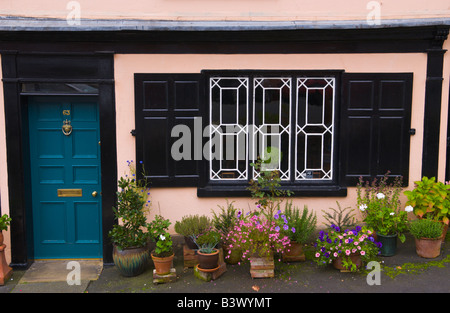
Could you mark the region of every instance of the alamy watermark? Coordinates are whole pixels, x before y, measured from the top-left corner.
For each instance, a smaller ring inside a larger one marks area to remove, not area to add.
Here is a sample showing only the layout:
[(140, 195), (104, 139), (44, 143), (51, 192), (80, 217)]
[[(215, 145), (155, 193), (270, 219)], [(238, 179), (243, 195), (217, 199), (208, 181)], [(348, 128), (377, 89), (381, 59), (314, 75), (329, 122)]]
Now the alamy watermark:
[(67, 263), (66, 269), (71, 271), (67, 274), (66, 279), (66, 281), (68, 285), (72, 286), (73, 285), (81, 285), (81, 266), (79, 262), (75, 261), (71, 261)]
[(68, 10), (70, 10), (67, 16), (66, 17), (66, 21), (68, 25), (72, 26), (81, 24), (81, 6), (79, 2), (77, 1), (71, 1), (67, 3), (66, 8)]
[(366, 20), (368, 25), (380, 25), (381, 23), (381, 6), (380, 2), (376, 1), (371, 1), (367, 3), (366, 8), (366, 9), (371, 11), (367, 14)]

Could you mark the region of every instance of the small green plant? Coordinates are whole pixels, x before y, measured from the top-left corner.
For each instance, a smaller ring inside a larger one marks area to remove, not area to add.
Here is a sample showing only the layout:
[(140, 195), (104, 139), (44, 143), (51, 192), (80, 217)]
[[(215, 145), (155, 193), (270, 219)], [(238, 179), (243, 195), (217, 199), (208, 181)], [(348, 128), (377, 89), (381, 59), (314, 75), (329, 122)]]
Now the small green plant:
[(413, 236), (418, 239), (423, 238), (437, 239), (438, 238), (442, 236), (443, 224), (439, 222), (429, 219), (420, 219), (413, 221), (410, 225), (410, 231)]
[(221, 235), (219, 232), (212, 229), (210, 229), (205, 232), (199, 235), (195, 238), (193, 238), (195, 243), (197, 246), (200, 252), (209, 254), (214, 252), (216, 247), (220, 241), (221, 239)]
[(12, 219), (6, 214), (3, 214), (0, 218), (0, 231), (6, 231), (8, 228)]
[(251, 193), (252, 198), (256, 200), (257, 207), (266, 217), (270, 222), (273, 217), (275, 212), (280, 209), (280, 205), (283, 200), (282, 197), (290, 196), (294, 193), (289, 190), (285, 190), (281, 189), (281, 179), (279, 176), (279, 171), (275, 170), (272, 171), (264, 170), (263, 164), (267, 162), (259, 158), (256, 162), (250, 164), (259, 175), (256, 180), (252, 179), (249, 183), (249, 187), (247, 188)]
[(166, 234), (168, 229), (171, 224), (172, 223), (168, 220), (170, 219), (165, 219), (160, 215), (156, 215), (153, 221), (147, 224), (148, 232), (150, 236), (150, 238), (156, 242), (157, 242), (160, 235), (165, 234)]
[(227, 204), (226, 207), (218, 205), (220, 209), (220, 213), (216, 213), (215, 211), (211, 210), (213, 215), (212, 223), (215, 228), (223, 237), (227, 235), (230, 230), (237, 224), (238, 220), (238, 213), (241, 211), (234, 207), (234, 201), (230, 202), (226, 200)]
[(341, 229), (347, 227), (353, 227), (356, 223), (355, 218), (355, 214), (351, 213), (355, 210), (348, 207), (342, 209), (340, 203), (336, 201), (338, 209), (332, 208), (328, 208), (333, 212), (329, 212), (322, 210), (324, 217), (327, 222), (322, 223), (330, 228), (334, 225), (339, 227)]
[(301, 210), (297, 207), (292, 205), (292, 201), (286, 201), (285, 208), (283, 213), (287, 222), (287, 225), (290, 230), (286, 231), (286, 235), (288, 236), (290, 240), (299, 243), (306, 243), (316, 229), (317, 217), (315, 213), (311, 211), (309, 211), (307, 205), (304, 206), (303, 210)]
[(404, 193), (408, 198), (406, 204), (413, 207), (414, 214), (420, 218), (430, 218), (444, 223), (448, 225), (450, 220), (450, 211), (449, 213), (450, 205), (450, 200), (448, 196), (450, 185), (447, 185), (441, 182), (436, 182), (434, 177), (431, 178), (423, 177), (421, 181), (415, 181), (415, 188), (411, 191), (405, 191)]
[(171, 235), (166, 231), (165, 231), (158, 236), (155, 249), (152, 253), (153, 256), (162, 258), (163, 257), (167, 257), (172, 255), (173, 253), (173, 244)]
[(211, 219), (205, 215), (188, 215), (182, 217), (181, 221), (177, 221), (174, 226), (176, 232), (181, 235), (187, 237), (193, 236), (194, 238), (204, 232), (212, 226)]
[(134, 247), (143, 247), (147, 244), (149, 236), (149, 232), (144, 232), (146, 224), (145, 208), (146, 198), (138, 191), (136, 179), (127, 176), (119, 178), (118, 186), (121, 190), (117, 192), (117, 206), (113, 208), (114, 215), (120, 224), (115, 224), (109, 234), (109, 235), (115, 245), (120, 249), (124, 249)]

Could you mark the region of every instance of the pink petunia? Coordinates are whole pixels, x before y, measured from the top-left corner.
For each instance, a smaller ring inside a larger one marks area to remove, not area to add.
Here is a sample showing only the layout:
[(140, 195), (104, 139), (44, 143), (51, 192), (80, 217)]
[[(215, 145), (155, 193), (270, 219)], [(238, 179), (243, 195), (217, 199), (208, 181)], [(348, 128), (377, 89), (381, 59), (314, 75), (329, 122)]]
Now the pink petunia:
[(360, 253), (361, 255), (365, 255), (365, 251), (363, 249)]
[(350, 255), (351, 251), (347, 249), (346, 251), (346, 255)]
[(320, 257), (320, 253), (316, 253), (315, 256), (316, 257)]

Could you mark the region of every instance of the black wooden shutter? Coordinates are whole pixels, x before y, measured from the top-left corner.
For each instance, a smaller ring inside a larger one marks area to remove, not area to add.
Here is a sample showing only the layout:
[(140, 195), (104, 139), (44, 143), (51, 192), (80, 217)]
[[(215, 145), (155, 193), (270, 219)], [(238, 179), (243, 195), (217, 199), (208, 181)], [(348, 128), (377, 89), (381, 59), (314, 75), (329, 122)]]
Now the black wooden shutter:
[[(195, 151), (194, 137), (202, 135), (202, 126), (199, 133), (199, 126), (194, 131), (194, 121), (201, 116), (203, 109), (202, 103), (203, 99), (203, 87), (201, 74), (135, 74), (135, 117), (136, 127), (135, 131), (136, 141), (136, 158), (139, 172), (141, 160), (143, 163), (146, 177), (152, 186), (158, 187), (181, 186), (197, 186), (199, 174), (199, 150)], [(173, 143), (181, 138), (171, 136), (172, 129), (177, 125), (186, 125), (190, 131), (191, 151), (189, 159), (176, 160), (172, 157), (171, 150)]]
[(355, 186), (360, 176), (367, 180), (382, 176), (389, 170), (391, 176), (403, 176), (403, 183), (407, 185), (409, 174), (411, 105), (412, 101), (412, 85), (413, 77), (412, 73), (343, 73), (342, 96), (340, 144), (340, 157), (341, 179), (346, 186)]

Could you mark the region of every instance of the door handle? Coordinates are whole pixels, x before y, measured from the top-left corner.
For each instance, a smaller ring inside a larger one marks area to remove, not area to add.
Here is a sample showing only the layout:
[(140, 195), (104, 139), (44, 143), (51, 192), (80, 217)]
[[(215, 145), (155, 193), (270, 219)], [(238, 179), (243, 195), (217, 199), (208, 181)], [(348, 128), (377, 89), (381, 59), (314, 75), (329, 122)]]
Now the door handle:
[(99, 194), (98, 193), (97, 191), (93, 191), (92, 194), (93, 197), (95, 197)]

